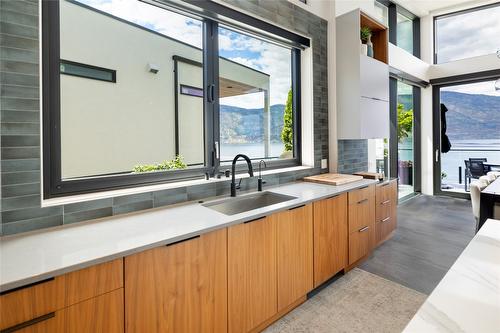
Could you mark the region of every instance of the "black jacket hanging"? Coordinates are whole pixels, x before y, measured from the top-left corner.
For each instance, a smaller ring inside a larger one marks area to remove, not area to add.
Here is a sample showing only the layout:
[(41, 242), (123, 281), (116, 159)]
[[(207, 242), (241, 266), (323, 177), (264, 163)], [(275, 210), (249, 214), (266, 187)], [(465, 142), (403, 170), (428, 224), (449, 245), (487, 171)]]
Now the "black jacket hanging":
[(447, 107), (443, 104), (441, 103), (440, 107), (441, 113), (441, 151), (442, 153), (446, 153), (450, 151), (452, 145), (447, 135), (446, 134), (447, 127), (446, 120), (446, 112), (448, 111)]

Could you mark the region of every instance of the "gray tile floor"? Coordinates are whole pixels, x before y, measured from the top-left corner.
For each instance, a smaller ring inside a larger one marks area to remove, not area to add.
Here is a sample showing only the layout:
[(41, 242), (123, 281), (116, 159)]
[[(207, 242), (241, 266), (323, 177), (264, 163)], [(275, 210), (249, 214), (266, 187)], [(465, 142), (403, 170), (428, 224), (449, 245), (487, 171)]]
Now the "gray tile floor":
[(398, 227), (393, 237), (374, 251), (370, 258), (360, 266), (360, 268), (423, 293), (428, 294), (434, 289), (463, 250), (474, 236), (475, 226), (470, 201), (454, 198), (422, 195), (405, 202), (398, 207)]

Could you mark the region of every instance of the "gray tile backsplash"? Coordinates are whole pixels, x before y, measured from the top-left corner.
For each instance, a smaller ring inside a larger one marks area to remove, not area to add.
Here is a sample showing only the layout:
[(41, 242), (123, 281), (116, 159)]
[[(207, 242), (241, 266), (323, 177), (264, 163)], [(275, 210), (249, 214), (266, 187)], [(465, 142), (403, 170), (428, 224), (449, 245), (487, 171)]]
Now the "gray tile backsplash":
[[(120, 197), (44, 208), (40, 207), (40, 181), (41, 177), (40, 146), (39, 72), (38, 1), (26, 0), (24, 1), (0, 1), (0, 46), (1, 50), (0, 65), (0, 135), (0, 167), (1, 173), (0, 234), (6, 235), (119, 214), (209, 197), (229, 193), (229, 181)], [(251, 1), (225, 0), (225, 2), (285, 27), (311, 37), (313, 41), (314, 111), (314, 161), (315, 169), (304, 172), (266, 176), (267, 186), (286, 183), (310, 174), (320, 173), (320, 160), (328, 157), (327, 45), (327, 22), (315, 16), (285, 0), (269, 1)], [(247, 179), (242, 181), (242, 189), (256, 188), (256, 179)]]
[(351, 174), (355, 172), (368, 171), (368, 140), (338, 140), (338, 172), (340, 173)]

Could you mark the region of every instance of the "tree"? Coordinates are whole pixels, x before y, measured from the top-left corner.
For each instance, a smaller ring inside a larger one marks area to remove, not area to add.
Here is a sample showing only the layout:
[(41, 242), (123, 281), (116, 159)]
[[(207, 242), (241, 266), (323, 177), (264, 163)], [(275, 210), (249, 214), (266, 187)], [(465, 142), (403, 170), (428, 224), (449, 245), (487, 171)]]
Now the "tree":
[(413, 111), (412, 109), (408, 110), (405, 110), (403, 104), (399, 103), (397, 107), (398, 119), (398, 127), (397, 132), (398, 142), (401, 143), (404, 138), (407, 138), (412, 131), (413, 127)]
[(287, 99), (283, 116), (284, 122), (283, 128), (281, 134), (281, 139), (284, 144), (286, 153), (293, 150), (293, 119), (292, 92), (291, 88), (288, 93)]

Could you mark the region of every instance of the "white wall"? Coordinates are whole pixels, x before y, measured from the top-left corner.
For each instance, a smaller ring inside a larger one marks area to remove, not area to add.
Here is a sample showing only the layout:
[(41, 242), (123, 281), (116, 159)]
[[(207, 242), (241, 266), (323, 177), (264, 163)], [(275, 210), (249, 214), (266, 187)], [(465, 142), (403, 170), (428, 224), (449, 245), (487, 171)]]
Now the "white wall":
[[(61, 1), (61, 59), (112, 69), (117, 71), (117, 83), (111, 83), (61, 74), (61, 98), (62, 176), (66, 178), (130, 171), (137, 164), (157, 163), (175, 158), (175, 124), (174, 55), (201, 62), (202, 55), (200, 50), (123, 22), (97, 12), (66, 1)], [(180, 154), (185, 155), (185, 162), (190, 164), (203, 162), (203, 98), (179, 95)], [(269, 91), (269, 76), (221, 58), (219, 76)], [(202, 67), (183, 64), (179, 66), (179, 83), (202, 88)], [(157, 74), (149, 72), (148, 63), (156, 64), (160, 68)]]

